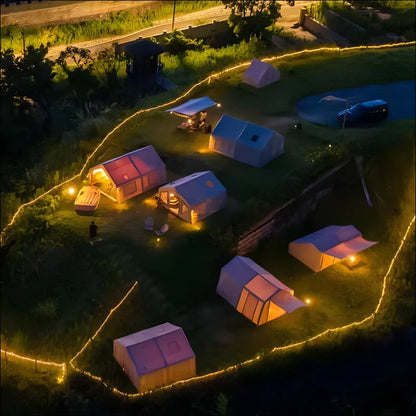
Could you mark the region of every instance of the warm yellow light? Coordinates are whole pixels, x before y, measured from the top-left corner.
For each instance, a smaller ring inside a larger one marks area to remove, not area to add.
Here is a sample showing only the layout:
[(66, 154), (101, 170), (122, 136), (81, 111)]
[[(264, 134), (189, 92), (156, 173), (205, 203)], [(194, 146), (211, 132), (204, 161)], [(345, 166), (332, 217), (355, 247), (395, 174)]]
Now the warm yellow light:
[(176, 196), (172, 193), (171, 192), (169, 196), (172, 197)]
[(191, 124), (192, 122), (192, 120), (190, 119), (188, 119), (188, 123)]
[(71, 187), (68, 189), (68, 194), (70, 195), (74, 195), (75, 191), (75, 188)]
[(157, 238), (157, 242), (160, 242), (160, 238)]
[(217, 107), (220, 108), (221, 106), (221, 104), (219, 103), (217, 103)]
[(96, 168), (98, 169), (94, 169), (92, 173), (93, 173), (93, 178), (94, 176), (94, 175), (100, 172), (101, 172), (104, 177), (108, 177), (107, 176), (105, 172), (102, 168)]
[(330, 148), (333, 146), (330, 144), (327, 146)]
[(310, 304), (311, 300), (310, 302), (310, 299), (306, 299), (306, 303), (309, 304)]
[(350, 256), (349, 261), (350, 259), (351, 264), (352, 263), (356, 260), (356, 257), (354, 256)]

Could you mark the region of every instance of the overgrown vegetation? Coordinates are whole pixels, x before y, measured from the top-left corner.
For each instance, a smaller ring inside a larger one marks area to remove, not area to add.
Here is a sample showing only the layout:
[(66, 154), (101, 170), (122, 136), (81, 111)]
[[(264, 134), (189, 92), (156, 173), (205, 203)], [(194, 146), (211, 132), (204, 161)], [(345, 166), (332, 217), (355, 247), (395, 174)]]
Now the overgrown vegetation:
[[(384, 35), (390, 33), (403, 36), (410, 41), (415, 39), (414, 21), (415, 19), (415, 3), (403, 1), (396, 2), (392, 1), (353, 1), (349, 3), (337, 1), (324, 1), (308, 6), (308, 13), (313, 18), (326, 25), (330, 28), (344, 36), (354, 43), (360, 43), (367, 42), (371, 37)], [(328, 10), (336, 13), (364, 29), (364, 31), (357, 30), (353, 25), (346, 25), (342, 23), (335, 17), (326, 15)]]
[[(156, 20), (168, 18), (172, 16), (172, 2), (171, 4), (157, 5), (158, 8), (154, 10), (141, 9), (112, 13), (109, 18), (89, 20), (77, 23), (44, 26), (39, 28), (21, 28), (17, 25), (11, 26), (6, 26), (1, 28), (1, 49), (4, 50), (10, 48), (18, 52), (22, 52), (22, 45), (23, 37), (27, 46), (31, 45), (37, 48), (42, 44), (53, 46), (78, 42), (112, 36), (127, 34), (153, 25)], [(222, 2), (216, 1), (177, 1), (175, 15), (185, 14), (219, 5)]]

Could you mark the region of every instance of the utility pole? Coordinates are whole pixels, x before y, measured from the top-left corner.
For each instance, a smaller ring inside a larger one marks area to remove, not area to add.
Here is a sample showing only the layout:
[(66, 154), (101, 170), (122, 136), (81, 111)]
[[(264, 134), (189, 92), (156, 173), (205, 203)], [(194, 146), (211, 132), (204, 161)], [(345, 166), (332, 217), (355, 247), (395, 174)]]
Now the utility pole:
[(172, 28), (171, 30), (173, 33), (174, 29), (174, 24), (175, 14), (176, 4), (176, 0), (174, 0), (173, 9), (172, 25)]

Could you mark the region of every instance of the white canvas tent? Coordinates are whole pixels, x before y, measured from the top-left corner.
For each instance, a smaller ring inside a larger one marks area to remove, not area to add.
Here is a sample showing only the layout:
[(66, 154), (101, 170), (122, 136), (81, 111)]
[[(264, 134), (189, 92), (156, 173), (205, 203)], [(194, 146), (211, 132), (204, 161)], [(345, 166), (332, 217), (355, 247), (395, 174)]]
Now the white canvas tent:
[(156, 187), (166, 182), (166, 170), (165, 165), (152, 145), (149, 145), (90, 168), (88, 176), (90, 185), (99, 184), (102, 191), (111, 196), (119, 203)]
[(339, 226), (331, 225), (289, 243), (289, 253), (310, 268), (316, 272), (322, 270), (331, 265), (357, 253), (377, 243), (363, 239), (361, 234), (357, 228), (352, 225), (344, 226)]
[(123, 369), (139, 392), (143, 392), (156, 387), (165, 385), (194, 376), (196, 374), (195, 355), (184, 333), (182, 328), (169, 323), (165, 323), (160, 325), (131, 334), (113, 341), (113, 356)]
[(243, 74), (242, 79), (244, 83), (251, 85), (257, 88), (261, 88), (266, 86), (279, 80), (280, 78), (280, 72), (272, 65), (266, 62), (263, 62), (255, 58), (254, 58), (250, 65), (247, 69)]
[(241, 313), (257, 325), (261, 325), (282, 315), (293, 311), (298, 308), (306, 305), (294, 296), (294, 291), (285, 285), (264, 269), (249, 258), (240, 256), (236, 256), (222, 268), (219, 281), (216, 289), (217, 293), (225, 299)]
[(284, 137), (276, 131), (234, 118), (227, 115), (223, 115), (212, 132), (209, 142), (209, 148), (212, 150), (247, 164), (257, 167), (263, 166), (284, 152)]
[(159, 202), (168, 210), (183, 219), (193, 224), (222, 209), (226, 202), (227, 194), (225, 187), (220, 182), (211, 171), (206, 171), (202, 172), (197, 172), (160, 187), (158, 191)]

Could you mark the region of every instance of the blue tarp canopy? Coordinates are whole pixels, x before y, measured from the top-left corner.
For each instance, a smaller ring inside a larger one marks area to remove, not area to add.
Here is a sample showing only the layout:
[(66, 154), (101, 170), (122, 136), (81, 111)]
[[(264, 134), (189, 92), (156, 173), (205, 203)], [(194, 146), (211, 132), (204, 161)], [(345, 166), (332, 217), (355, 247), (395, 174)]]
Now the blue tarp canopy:
[(201, 111), (213, 106), (217, 105), (217, 103), (213, 101), (208, 97), (201, 97), (203, 98), (192, 99), (185, 103), (179, 106), (167, 110), (165, 111), (173, 112), (187, 116), (191, 116)]

